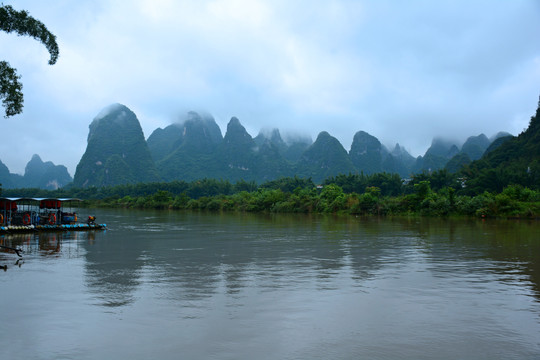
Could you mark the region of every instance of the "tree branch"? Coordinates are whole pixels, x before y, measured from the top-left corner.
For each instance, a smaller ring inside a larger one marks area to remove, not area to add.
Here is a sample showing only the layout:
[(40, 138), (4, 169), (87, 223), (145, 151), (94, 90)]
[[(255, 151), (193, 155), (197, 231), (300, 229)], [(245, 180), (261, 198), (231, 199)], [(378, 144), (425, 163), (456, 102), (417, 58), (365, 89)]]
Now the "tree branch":
[(50, 32), (42, 22), (31, 17), (27, 11), (15, 11), (9, 4), (4, 6), (0, 6), (0, 30), (4, 31), (8, 33), (15, 32), (20, 36), (29, 36), (41, 42), (47, 49), (50, 55), (49, 64), (52, 65), (56, 63), (59, 55), (59, 49), (56, 40), (56, 36)]
[(24, 100), (22, 90), (22, 84), (19, 80), (20, 76), (16, 74), (16, 69), (12, 68), (6, 61), (0, 61), (0, 98), (5, 109), (5, 118), (18, 114), (22, 112), (23, 104)]

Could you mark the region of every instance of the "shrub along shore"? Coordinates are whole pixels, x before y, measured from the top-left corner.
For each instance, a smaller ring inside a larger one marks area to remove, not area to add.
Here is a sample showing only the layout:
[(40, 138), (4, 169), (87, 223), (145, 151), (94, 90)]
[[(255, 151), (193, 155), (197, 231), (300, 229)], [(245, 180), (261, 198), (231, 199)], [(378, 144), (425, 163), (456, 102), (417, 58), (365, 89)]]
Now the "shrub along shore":
[(77, 197), (85, 200), (82, 206), (118, 208), (162, 209), (283, 213), (333, 213), (374, 216), (411, 215), (443, 217), (449, 216), (524, 218), (540, 219), (540, 191), (517, 185), (508, 185), (499, 193), (485, 192), (470, 195), (465, 182), (443, 170), (430, 174), (422, 174), (405, 181), (395, 174), (380, 173), (371, 175), (357, 174), (341, 175), (327, 179), (323, 184), (317, 185), (309, 179), (294, 177), (275, 180), (259, 185), (253, 182), (239, 181), (233, 184), (225, 180), (204, 179), (192, 182), (176, 181), (165, 183), (130, 184), (111, 187), (78, 189), (74, 188), (49, 191), (34, 189), (4, 189), (2, 196), (63, 197)]
[(355, 215), (402, 215), (447, 216), (453, 215), (479, 217), (493, 217), (540, 218), (540, 195), (525, 188), (509, 186), (500, 194), (485, 193), (477, 196), (457, 196), (451, 188), (438, 192), (430, 191), (429, 184), (425, 182), (416, 194), (397, 196), (381, 196), (380, 189), (374, 187), (368, 188), (364, 194), (344, 193), (342, 188), (336, 185), (328, 185), (320, 189), (298, 189), (292, 192), (287, 192), (280, 189), (263, 189), (253, 192), (244, 191), (230, 195), (203, 196), (197, 199), (193, 199), (184, 194), (174, 196), (166, 191), (159, 191), (152, 195), (92, 200), (88, 204), (96, 207), (156, 209), (180, 209), (218, 211), (260, 212), (283, 213), (337, 213)]

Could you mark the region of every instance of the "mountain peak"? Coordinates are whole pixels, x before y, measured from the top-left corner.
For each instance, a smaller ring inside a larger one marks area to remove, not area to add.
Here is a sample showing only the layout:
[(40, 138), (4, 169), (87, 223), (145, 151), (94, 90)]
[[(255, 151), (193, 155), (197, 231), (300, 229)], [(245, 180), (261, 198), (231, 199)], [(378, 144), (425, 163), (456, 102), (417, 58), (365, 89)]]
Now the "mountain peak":
[(252, 138), (241, 124), (238, 118), (232, 117), (227, 126), (227, 131), (224, 137), (224, 141), (226, 144), (235, 143), (249, 143), (251, 146), (255, 144)]
[(38, 154), (34, 154), (31, 159), (30, 161), (42, 162), (42, 160)]
[(181, 127), (182, 131), (181, 138), (177, 141), (176, 146), (180, 146), (192, 148), (194, 150), (200, 152), (210, 152), (221, 142), (223, 138), (219, 127), (212, 116), (204, 114), (201, 116), (198, 112), (190, 111), (186, 119)]
[(31, 159), (27, 164), (25, 168), (25, 173), (22, 179), (25, 187), (31, 187), (55, 190), (71, 182), (72, 179), (68, 172), (66, 167), (62, 165), (56, 165), (50, 161), (43, 162), (39, 155), (34, 154)]
[(501, 131), (497, 133), (490, 138), (489, 137), (490, 142), (493, 142), (498, 139), (504, 137), (513, 136), (509, 133), (504, 131)]
[(370, 174), (380, 172), (383, 158), (382, 157), (382, 146), (379, 140), (375, 137), (363, 131), (358, 131), (354, 136), (349, 155), (352, 162), (358, 170)]
[(490, 141), (485, 134), (481, 134), (477, 136), (470, 136), (465, 142), (462, 147), (461, 152), (467, 154), (470, 160), (476, 160), (482, 157), (485, 151), (489, 146), (491, 142)]
[(89, 127), (88, 143), (86, 150), (77, 166), (74, 181), (75, 186), (85, 187), (94, 185), (101, 186), (141, 182), (157, 181), (159, 177), (154, 162), (153, 162), (138, 119), (130, 109), (120, 104), (114, 104), (105, 108), (94, 118)]
[(285, 153), (288, 147), (283, 140), (278, 129), (276, 128), (270, 130), (261, 130), (257, 136), (253, 139), (258, 146), (263, 146), (268, 143), (276, 147), (280, 153)]
[(359, 131), (353, 136), (353, 141), (351, 147), (351, 153), (357, 152), (361, 152), (374, 151), (381, 152), (381, 144), (379, 140), (375, 137), (364, 131)]
[(229, 122), (228, 124), (228, 128), (230, 126), (242, 126), (238, 118), (236, 117), (232, 117)]
[(110, 116), (114, 114), (113, 120), (120, 121), (127, 115), (127, 113), (132, 111), (128, 108), (128, 107), (122, 104), (116, 103), (107, 106), (100, 111), (93, 120), (93, 122), (95, 121), (99, 121)]
[(454, 155), (448, 156), (455, 151), (457, 147), (453, 141), (439, 137), (435, 137), (432, 141), (430, 148), (426, 152), (424, 156), (425, 157), (429, 155), (433, 156), (437, 156), (445, 158), (449, 158)]
[(40, 172), (44, 169), (45, 165), (45, 164), (42, 160), (38, 154), (34, 154), (31, 159), (27, 164), (25, 168), (25, 174), (30, 174), (33, 172)]
[(325, 131), (321, 131), (318, 135), (315, 141), (304, 153), (299, 161), (298, 166), (300, 175), (307, 177), (311, 177), (316, 181), (321, 181), (330, 176), (355, 172), (355, 169), (346, 151), (338, 140)]
[(101, 110), (91, 123), (89, 126), (88, 142), (94, 134), (101, 132), (100, 128), (108, 129), (110, 131), (118, 132), (127, 127), (137, 127), (143, 131), (136, 116), (129, 108), (124, 105), (116, 103), (108, 106)]

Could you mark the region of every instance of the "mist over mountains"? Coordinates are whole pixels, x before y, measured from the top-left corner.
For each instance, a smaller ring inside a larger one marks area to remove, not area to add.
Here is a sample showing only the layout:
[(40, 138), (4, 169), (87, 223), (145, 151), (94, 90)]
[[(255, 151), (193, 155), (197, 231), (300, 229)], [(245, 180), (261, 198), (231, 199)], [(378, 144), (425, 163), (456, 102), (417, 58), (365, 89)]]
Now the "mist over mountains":
[[(231, 181), (246, 180), (260, 183), (287, 176), (311, 177), (315, 182), (320, 182), (328, 177), (340, 174), (357, 173), (371, 174), (381, 172), (396, 173), (404, 178), (423, 171), (433, 171), (444, 168), (455, 172), (513, 137), (506, 133), (500, 133), (490, 138), (483, 134), (471, 136), (460, 146), (442, 138), (435, 138), (425, 154), (415, 158), (397, 143), (392, 149), (386, 148), (377, 138), (363, 131), (355, 132), (349, 152), (335, 137), (325, 131), (321, 131), (314, 142), (311, 138), (297, 137), (284, 138), (278, 129), (265, 129), (253, 138), (237, 117), (230, 118), (224, 135), (211, 114), (190, 112), (180, 121), (163, 128), (156, 129), (145, 140), (140, 123), (135, 113), (122, 104), (114, 104), (102, 110), (90, 123), (86, 150), (77, 166), (73, 182), (74, 187), (102, 186), (146, 182), (182, 180), (189, 181), (206, 178), (222, 179)], [(43, 163), (37, 154), (28, 164), (24, 176), (9, 173), (7, 167), (0, 162), (0, 181), (4, 188), (31, 187), (53, 189), (67, 185), (71, 180), (66, 168), (49, 162)]]
[(73, 184), (78, 187), (99, 186), (107, 186), (127, 183), (156, 181), (160, 179), (155, 165), (150, 155), (139, 121), (134, 113), (124, 105), (114, 104), (103, 110), (90, 124), (86, 150), (77, 166)]

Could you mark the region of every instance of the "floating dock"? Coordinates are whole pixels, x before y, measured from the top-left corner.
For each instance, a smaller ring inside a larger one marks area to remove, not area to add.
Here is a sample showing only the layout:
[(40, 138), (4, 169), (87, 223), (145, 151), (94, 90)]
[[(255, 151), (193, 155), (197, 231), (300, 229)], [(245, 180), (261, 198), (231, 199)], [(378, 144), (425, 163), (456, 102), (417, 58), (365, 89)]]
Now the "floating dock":
[(100, 230), (106, 230), (106, 224), (80, 224), (73, 224), (51, 225), (20, 225), (0, 226), (0, 234), (25, 233), (40, 232), (65, 231), (77, 231)]

